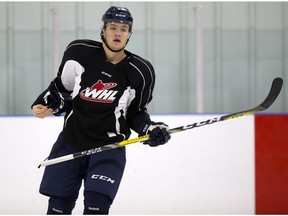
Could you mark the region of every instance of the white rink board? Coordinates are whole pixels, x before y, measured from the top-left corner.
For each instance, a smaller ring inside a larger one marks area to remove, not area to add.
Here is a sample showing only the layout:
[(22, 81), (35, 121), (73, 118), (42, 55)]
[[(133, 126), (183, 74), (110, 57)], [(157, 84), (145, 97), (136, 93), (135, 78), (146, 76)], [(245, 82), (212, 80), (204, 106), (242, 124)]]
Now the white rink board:
[[(110, 210), (110, 214), (254, 214), (255, 210), (254, 202), (255, 196), (254, 187), (254, 116), (248, 116), (217, 123), (174, 134), (170, 142), (166, 145), (154, 148), (140, 144), (133, 144), (127, 147), (127, 165), (119, 191)], [(45, 214), (47, 207), (47, 197), (39, 194), (38, 190), (44, 168), (38, 169), (38, 165), (48, 154), (62, 127), (62, 118), (51, 117), (44, 119), (38, 119), (30, 117), (0, 117), (0, 127), (1, 133), (0, 170), (1, 174), (0, 183), (0, 214)], [(220, 115), (210, 115), (152, 115), (153, 121), (162, 121), (168, 124), (171, 128), (202, 121), (219, 116)], [(73, 213), (82, 215), (83, 209), (82, 190)]]

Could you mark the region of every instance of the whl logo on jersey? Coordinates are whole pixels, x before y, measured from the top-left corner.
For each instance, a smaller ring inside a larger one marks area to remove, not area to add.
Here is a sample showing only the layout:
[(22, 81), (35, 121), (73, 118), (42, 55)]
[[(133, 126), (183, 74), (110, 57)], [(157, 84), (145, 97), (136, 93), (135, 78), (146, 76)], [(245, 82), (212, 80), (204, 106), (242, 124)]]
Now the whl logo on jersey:
[(103, 83), (103, 81), (102, 80), (98, 80), (97, 83), (94, 84), (90, 87), (88, 87), (80, 92), (80, 97), (85, 100), (96, 102), (107, 103), (111, 103), (116, 99), (115, 95), (119, 92), (114, 90), (109, 90), (113, 88), (118, 85), (115, 83)]

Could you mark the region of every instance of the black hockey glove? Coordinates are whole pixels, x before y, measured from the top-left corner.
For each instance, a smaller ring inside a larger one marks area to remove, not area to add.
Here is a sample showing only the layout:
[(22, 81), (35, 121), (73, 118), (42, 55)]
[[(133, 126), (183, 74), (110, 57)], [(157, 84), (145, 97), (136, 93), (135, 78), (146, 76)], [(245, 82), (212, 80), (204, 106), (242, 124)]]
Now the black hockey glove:
[(45, 103), (48, 107), (53, 109), (53, 115), (58, 116), (64, 115), (67, 111), (71, 109), (72, 103), (72, 98), (70, 94), (66, 93), (62, 93), (55, 90), (51, 90), (53, 91), (49, 91), (44, 95), (44, 99), (43, 97)]
[(149, 134), (150, 136), (149, 140), (148, 140), (142, 143), (145, 144), (147, 144), (152, 147), (156, 147), (156, 146), (165, 144), (166, 143), (170, 140), (171, 136), (168, 131), (169, 127), (165, 124), (161, 122), (148, 122), (150, 123), (146, 123), (143, 128), (139, 134), (139, 136), (141, 136)]

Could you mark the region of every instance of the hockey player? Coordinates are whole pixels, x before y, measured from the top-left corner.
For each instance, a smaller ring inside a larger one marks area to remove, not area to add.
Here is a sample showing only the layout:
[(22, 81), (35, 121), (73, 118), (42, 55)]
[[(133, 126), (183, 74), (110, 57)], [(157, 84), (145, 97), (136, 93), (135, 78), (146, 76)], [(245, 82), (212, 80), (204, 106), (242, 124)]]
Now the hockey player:
[[(56, 116), (65, 115), (63, 129), (53, 146), (48, 159), (50, 159), (85, 150), (128, 139), (131, 133), (131, 129), (137, 132), (140, 136), (150, 133), (150, 139), (143, 143), (152, 146), (164, 145), (171, 137), (168, 132), (168, 127), (165, 123), (151, 121), (150, 117), (145, 106), (152, 100), (152, 95), (155, 82), (155, 76), (153, 67), (150, 62), (126, 50), (125, 47), (132, 33), (133, 18), (127, 8), (111, 6), (102, 17), (103, 25), (101, 32), (101, 38), (103, 43), (90, 40), (76, 40), (67, 45), (57, 76), (43, 93), (39, 95), (32, 105), (32, 112), (35, 117), (43, 118), (51, 114)], [(123, 173), (126, 161), (125, 154), (125, 147), (87, 156), (46, 167), (40, 187), (40, 193), (50, 197), (48, 207), (47, 214), (71, 214), (75, 204), (82, 182), (84, 183), (84, 214), (107, 214), (117, 192)]]

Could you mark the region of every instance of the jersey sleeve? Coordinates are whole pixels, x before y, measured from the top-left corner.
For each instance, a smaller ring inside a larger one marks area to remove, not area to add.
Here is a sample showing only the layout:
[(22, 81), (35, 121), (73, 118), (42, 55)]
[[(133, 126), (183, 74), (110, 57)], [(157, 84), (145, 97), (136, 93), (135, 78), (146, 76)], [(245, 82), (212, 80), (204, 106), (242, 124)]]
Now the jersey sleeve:
[(55, 90), (62, 93), (67, 93), (71, 94), (73, 91), (76, 77), (81, 75), (84, 71), (84, 67), (82, 66), (83, 62), (83, 60), (87, 54), (87, 50), (86, 52), (84, 45), (83, 47), (82, 45), (88, 42), (85, 40), (75, 40), (68, 45), (65, 50), (58, 70), (57, 75), (51, 82), (47, 89), (39, 95), (35, 101), (33, 103), (31, 107), (34, 105), (39, 104), (45, 105), (44, 99), (43, 98), (45, 94), (49, 91), (51, 91)]
[[(137, 82), (131, 82), (137, 84), (131, 88), (135, 88), (136, 92), (136, 96), (132, 101), (128, 109), (127, 117), (126, 118), (129, 125), (135, 132), (139, 133), (145, 124), (151, 122), (150, 115), (147, 110), (147, 106), (151, 101), (153, 97), (153, 92), (155, 84), (155, 74), (154, 69), (150, 62), (141, 58), (136, 55), (137, 64), (135, 64), (135, 72), (138, 76), (137, 77)], [(136, 80), (135, 76), (133, 79)]]

